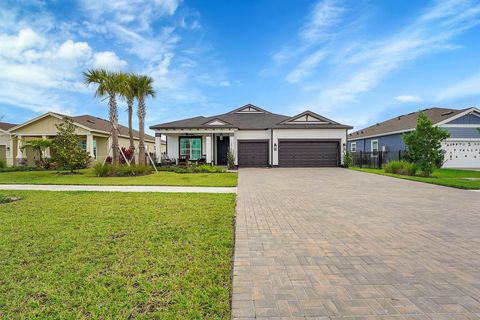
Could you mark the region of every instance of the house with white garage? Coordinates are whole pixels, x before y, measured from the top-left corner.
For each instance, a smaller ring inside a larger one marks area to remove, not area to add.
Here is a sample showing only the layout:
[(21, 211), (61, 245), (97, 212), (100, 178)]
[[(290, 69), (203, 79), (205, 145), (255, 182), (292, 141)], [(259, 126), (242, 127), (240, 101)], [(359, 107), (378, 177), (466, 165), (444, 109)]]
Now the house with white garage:
[(435, 107), (399, 116), (357, 131), (348, 135), (348, 148), (350, 152), (370, 152), (374, 154), (379, 151), (394, 152), (402, 151), (406, 149), (405, 145), (402, 139), (402, 134), (413, 131), (415, 129), (418, 116), (422, 113), (429, 117), (434, 125), (442, 128), (450, 133), (450, 137), (442, 143), (442, 147), (445, 151), (445, 162), (443, 167), (448, 168), (480, 168), (480, 110), (474, 107), (463, 109), (451, 109)]
[(337, 167), (343, 163), (343, 154), (346, 149), (347, 133), (351, 126), (341, 124), (313, 112), (308, 111), (292, 116), (276, 114), (251, 104), (248, 104), (224, 114), (209, 116), (202, 116), (155, 125), (150, 127), (155, 133), (157, 143), (166, 138), (166, 152), (169, 158), (177, 160), (183, 158), (190, 160), (196, 160), (203, 158), (209, 163), (223, 165), (227, 164), (227, 153), (230, 149), (235, 156), (235, 164), (241, 167), (265, 167), (269, 166), (292, 167)]
[(11, 147), (11, 136), (8, 130), (17, 125), (13, 124), (4, 122), (0, 122), (0, 161), (2, 161), (5, 165), (9, 166), (13, 165), (13, 151)]

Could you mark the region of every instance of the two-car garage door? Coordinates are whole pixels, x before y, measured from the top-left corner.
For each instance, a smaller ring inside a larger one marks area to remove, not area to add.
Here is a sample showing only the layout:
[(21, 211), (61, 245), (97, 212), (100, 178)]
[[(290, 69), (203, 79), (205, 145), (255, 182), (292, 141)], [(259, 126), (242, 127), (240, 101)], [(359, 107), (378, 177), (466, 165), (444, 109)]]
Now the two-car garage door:
[(335, 141), (303, 140), (281, 140), (279, 143), (278, 157), (279, 162), (279, 166), (284, 167), (335, 167), (339, 166), (339, 143)]
[[(307, 140), (279, 140), (278, 145), (278, 165), (281, 167), (335, 167), (339, 166), (340, 157), (339, 150), (339, 141)], [(253, 140), (247, 141), (238, 140), (238, 163), (240, 167), (264, 167), (269, 165), (269, 145), (268, 141), (257, 141)]]

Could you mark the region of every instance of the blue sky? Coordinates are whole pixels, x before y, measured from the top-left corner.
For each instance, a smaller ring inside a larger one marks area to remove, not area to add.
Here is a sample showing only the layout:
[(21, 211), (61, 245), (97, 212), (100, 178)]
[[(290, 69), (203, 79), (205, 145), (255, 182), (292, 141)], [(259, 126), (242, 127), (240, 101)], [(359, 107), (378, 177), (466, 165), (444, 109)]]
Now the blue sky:
[[(52, 111), (70, 114), (93, 114), (104, 118), (108, 116), (106, 102), (94, 98), (92, 89), (83, 86), (81, 72), (89, 68), (101, 67), (147, 74), (154, 78), (157, 97), (148, 101), (147, 125), (199, 115), (212, 115), (225, 112), (247, 103), (252, 103), (276, 113), (292, 115), (308, 109), (344, 123), (360, 128), (396, 115), (434, 106), (461, 108), (480, 105), (480, 1), (458, 0), (430, 1), (254, 0), (230, 1), (132, 0), (110, 1), (97, 0), (71, 1), (7, 1), (0, 5), (0, 114), (5, 122), (19, 123), (45, 112)], [(126, 114), (121, 103), (120, 118), (125, 124)]]

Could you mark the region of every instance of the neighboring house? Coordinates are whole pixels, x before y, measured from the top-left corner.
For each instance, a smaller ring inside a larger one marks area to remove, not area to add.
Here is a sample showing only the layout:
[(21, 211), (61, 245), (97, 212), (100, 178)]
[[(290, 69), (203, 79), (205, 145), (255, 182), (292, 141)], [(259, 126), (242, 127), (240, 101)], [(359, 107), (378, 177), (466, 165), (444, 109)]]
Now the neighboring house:
[(477, 108), (469, 108), (460, 110), (441, 108), (432, 108), (399, 116), (352, 133), (348, 137), (348, 147), (350, 152), (374, 152), (378, 151), (397, 152), (400, 150), (405, 150), (405, 145), (401, 137), (403, 133), (414, 131), (419, 113), (422, 112), (430, 118), (435, 126), (441, 127), (450, 133), (450, 137), (442, 143), (443, 149), (446, 150), (444, 167), (449, 168), (480, 168), (480, 132), (476, 129), (480, 127), (480, 110)]
[(8, 130), (16, 126), (15, 124), (0, 122), (0, 161), (2, 161), (8, 166), (14, 165), (13, 164), (12, 157), (12, 153), (13, 151), (10, 144), (11, 142), (11, 136)]
[(150, 128), (156, 132), (156, 138), (158, 142), (162, 136), (166, 136), (167, 146), (167, 155), (172, 159), (183, 157), (193, 160), (205, 158), (207, 162), (222, 165), (227, 164), (227, 154), (229, 148), (235, 154), (235, 164), (241, 167), (260, 167), (273, 166), (296, 167), (335, 167), (341, 165), (343, 160), (343, 152), (346, 148), (347, 130), (353, 127), (341, 124), (310, 111), (306, 111), (292, 117), (272, 113), (253, 105), (249, 104), (224, 114), (207, 117), (202, 116), (151, 126)]
[[(62, 123), (65, 115), (50, 112), (13, 127), (8, 130), (12, 138), (10, 142), (10, 149), (13, 150), (12, 156), (16, 164), (25, 164), (31, 166), (35, 165), (35, 161), (40, 157), (35, 151), (28, 147), (22, 150), (22, 143), (31, 139), (40, 138), (52, 138), (56, 136), (57, 132), (56, 124)], [(70, 117), (76, 127), (76, 134), (81, 137), (81, 146), (91, 155), (93, 162), (100, 161), (104, 161), (106, 157), (112, 154), (111, 149), (111, 122), (91, 115), (82, 115)], [(119, 125), (119, 146), (127, 148), (130, 146), (127, 126)], [(145, 135), (145, 141), (147, 152), (155, 153), (155, 138), (149, 135)], [(138, 149), (138, 139), (139, 135), (138, 131), (134, 130), (135, 145)], [(54, 156), (55, 151), (52, 147), (52, 150), (46, 150), (46, 157)], [(162, 147), (165, 148), (165, 142)]]

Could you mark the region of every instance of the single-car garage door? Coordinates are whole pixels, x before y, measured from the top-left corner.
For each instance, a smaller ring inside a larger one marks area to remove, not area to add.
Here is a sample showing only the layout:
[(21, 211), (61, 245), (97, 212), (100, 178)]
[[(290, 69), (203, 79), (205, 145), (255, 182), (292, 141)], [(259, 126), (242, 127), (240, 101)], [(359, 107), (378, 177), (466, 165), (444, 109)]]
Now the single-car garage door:
[(241, 167), (263, 167), (268, 166), (269, 162), (269, 154), (268, 150), (269, 146), (268, 141), (238, 141), (238, 165)]
[(285, 140), (283, 141), (279, 141), (279, 166), (288, 167), (337, 167), (339, 164), (339, 143), (336, 141), (317, 141), (313, 140), (291, 141)]

